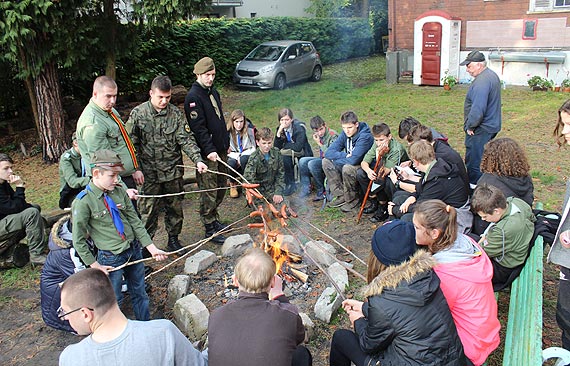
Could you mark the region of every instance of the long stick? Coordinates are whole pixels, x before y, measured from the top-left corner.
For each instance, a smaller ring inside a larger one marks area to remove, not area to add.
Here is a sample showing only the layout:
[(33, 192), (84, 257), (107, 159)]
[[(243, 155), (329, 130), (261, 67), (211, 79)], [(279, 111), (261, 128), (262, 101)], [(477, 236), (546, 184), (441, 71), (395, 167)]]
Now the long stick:
[[(357, 218), (357, 222), (358, 224), (362, 216), (363, 212), (365, 206), (370, 193), (371, 187), (374, 181), (370, 180), (360, 209)], [(381, 157), (377, 158), (376, 163), (374, 169), (374, 173), (377, 173), (379, 165), (381, 161)]]

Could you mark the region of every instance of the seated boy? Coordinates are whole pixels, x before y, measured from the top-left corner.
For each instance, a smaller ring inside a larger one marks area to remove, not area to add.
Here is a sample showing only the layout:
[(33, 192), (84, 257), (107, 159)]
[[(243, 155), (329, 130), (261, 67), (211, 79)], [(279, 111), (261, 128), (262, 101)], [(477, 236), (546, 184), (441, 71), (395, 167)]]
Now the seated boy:
[(284, 176), (286, 187), (283, 193), (286, 196), (293, 194), (296, 190), (294, 171), (294, 157), (300, 157), (305, 156), (305, 147), (308, 143), (305, 128), (299, 120), (294, 120), (293, 113), (289, 108), (282, 108), (278, 114), (279, 124), (275, 138), (275, 147), (280, 150), (283, 155), (284, 172)]
[(403, 191), (396, 192), (392, 200), (391, 214), (405, 221), (411, 221), (416, 202), (431, 199), (438, 199), (458, 209), (458, 218), (459, 232), (462, 234), (472, 221), (472, 216), (468, 209), (468, 192), (459, 175), (457, 168), (441, 159), (436, 159), (434, 150), (431, 144), (423, 140), (412, 143), (409, 149), (409, 155), (415, 168), (424, 174), (416, 186), (416, 192), (410, 194)]
[(535, 218), (529, 205), (521, 199), (513, 197), (506, 198), (500, 189), (490, 185), (484, 184), (477, 186), (473, 194), (471, 205), (472, 211), (478, 214), (483, 220), (491, 223), (481, 237), (480, 244), (491, 259), (494, 271), (492, 281), (495, 292), (507, 286), (518, 276), (528, 254), (529, 245), (533, 235)]
[(325, 199), (326, 192), (324, 185), (325, 175), (322, 166), (322, 160), (326, 151), (331, 144), (338, 138), (338, 134), (333, 130), (327, 127), (323, 119), (318, 115), (310, 119), (310, 125), (313, 132), (313, 139), (319, 147), (319, 157), (302, 157), (299, 162), (299, 169), (301, 188), (301, 197), (307, 197), (310, 193), (311, 178), (313, 179), (316, 196), (312, 201), (319, 201)]
[(335, 141), (330, 146), (325, 153), (322, 165), (331, 191), (332, 199), (330, 203), (330, 207), (340, 207), (346, 205), (351, 210), (357, 208), (359, 203), (356, 175), (357, 170), (366, 153), (372, 146), (374, 140), (366, 123), (358, 121), (357, 115), (352, 111), (347, 111), (341, 115), (340, 121), (343, 131)]
[[(408, 116), (400, 121), (398, 135), (402, 140), (406, 141), (408, 135), (412, 128), (416, 126), (420, 126), (422, 124), (418, 120), (410, 116)], [(433, 128), (430, 128), (434, 139), (447, 143), (449, 139), (445, 135), (437, 131)]]
[(233, 279), (234, 285), (239, 287), (238, 299), (213, 311), (210, 316), (208, 326), (209, 356), (208, 365), (213, 366), (239, 365), (258, 366), (275, 366), (312, 365), (310, 352), (301, 344), (305, 337), (304, 327), (296, 306), (290, 303), (282, 291), (282, 281), (276, 274), (276, 267), (271, 257), (260, 248), (251, 248), (237, 262)]
[[(94, 153), (91, 160), (92, 178), (86, 188), (78, 194), (72, 205), (73, 229), (72, 233), (73, 245), (84, 264), (101, 270), (107, 274), (113, 286), (117, 300), (120, 304), (122, 300), (122, 288), (123, 275), (127, 281), (128, 288), (135, 315), (138, 320), (150, 320), (149, 299), (145, 290), (144, 271), (144, 266), (142, 262), (114, 271), (109, 271), (128, 262), (133, 262), (142, 259), (142, 253), (141, 246), (146, 247), (151, 254), (157, 261), (166, 259), (168, 255), (154, 245), (124, 188), (119, 182), (119, 173), (123, 171), (124, 167), (118, 154), (110, 150), (99, 150)], [(87, 242), (89, 236), (98, 250), (96, 259), (92, 253)]]
[[(25, 183), (19, 176), (14, 174), (12, 170), (13, 160), (6, 154), (0, 152), (0, 253), (4, 252), (10, 246), (18, 242), (14, 239), (18, 236), (23, 237), (27, 237), (31, 264), (44, 265), (47, 256), (43, 253), (45, 248), (44, 241), (44, 223), (40, 213), (39, 206), (34, 206), (27, 202), (25, 198)], [(15, 185), (15, 190), (11, 187), (11, 183)]]
[(60, 193), (59, 207), (63, 209), (71, 206), (71, 203), (77, 194), (88, 184), (90, 179), (82, 162), (81, 154), (78, 147), (76, 132), (74, 132), (72, 136), (72, 147), (62, 154), (59, 163)]
[(278, 149), (273, 147), (273, 134), (270, 128), (265, 127), (258, 130), (255, 136), (258, 148), (250, 155), (249, 159), (244, 171), (244, 177), (248, 182), (261, 184), (258, 189), (260, 193), (275, 204), (280, 204), (283, 200), (283, 192), (285, 188), (283, 159)]
[[(370, 205), (363, 212), (366, 214), (375, 214), (369, 220), (374, 223), (382, 221), (388, 218), (387, 206), (387, 202), (392, 199), (390, 190), (386, 190), (386, 176), (390, 173), (392, 168), (399, 165), (403, 161), (408, 160), (408, 156), (402, 144), (392, 138), (391, 132), (389, 126), (383, 122), (372, 126), (372, 134), (374, 138), (375, 144), (366, 154), (357, 173), (357, 178), (361, 191), (365, 194), (368, 188), (370, 180), (374, 181), (368, 198)], [(378, 157), (387, 146), (388, 150), (382, 155), (378, 172), (373, 171)]]

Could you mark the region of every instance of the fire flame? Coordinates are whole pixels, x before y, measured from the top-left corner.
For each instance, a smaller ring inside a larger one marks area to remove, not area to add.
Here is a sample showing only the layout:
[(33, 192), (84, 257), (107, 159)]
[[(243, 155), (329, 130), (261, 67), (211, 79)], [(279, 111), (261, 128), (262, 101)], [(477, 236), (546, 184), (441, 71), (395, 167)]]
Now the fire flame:
[(276, 274), (282, 273), (282, 267), (285, 262), (288, 262), (289, 258), (288, 252), (286, 248), (286, 243), (285, 246), (282, 242), (283, 236), (279, 235), (276, 241), (272, 242), (267, 248), (267, 252), (273, 259), (276, 265)]

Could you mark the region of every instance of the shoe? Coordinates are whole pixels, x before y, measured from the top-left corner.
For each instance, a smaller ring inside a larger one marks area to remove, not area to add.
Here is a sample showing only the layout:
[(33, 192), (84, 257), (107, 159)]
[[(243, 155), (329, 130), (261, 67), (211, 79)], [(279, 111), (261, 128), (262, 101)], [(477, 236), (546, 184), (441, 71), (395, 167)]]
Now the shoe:
[(45, 264), (47, 258), (45, 254), (36, 255), (32, 254), (30, 254), (30, 263), (34, 266), (40, 266)]
[(370, 203), (370, 205), (363, 210), (363, 213), (366, 214), (371, 214), (375, 213), (378, 209), (378, 202), (374, 198)]
[[(180, 243), (178, 237), (179, 236), (170, 236), (169, 234), (167, 248), (171, 252), (179, 250), (183, 248)], [(187, 250), (182, 250), (176, 253), (179, 255), (183, 255), (187, 253)]]
[[(205, 238), (208, 238), (217, 233), (220, 230), (216, 230), (215, 226), (215, 222), (209, 224), (205, 224)], [(219, 234), (209, 240), (215, 243), (220, 245), (224, 243), (226, 239), (223, 235)]]
[(386, 221), (389, 217), (388, 211), (387, 210), (387, 206), (380, 206), (374, 215), (368, 219), (370, 222), (375, 223)]
[(351, 212), (354, 210), (359, 207), (359, 202), (356, 198), (355, 200), (346, 203), (340, 208), (341, 210), (341, 211), (346, 213)]
[(326, 194), (324, 192), (320, 192), (322, 193), (318, 193), (313, 199), (313, 202), (316, 202), (321, 201), (326, 199)]
[(337, 208), (343, 206), (346, 202), (343, 196), (338, 196), (340, 197), (335, 197), (329, 202), (328, 206), (330, 207)]
[(230, 197), (233, 198), (237, 198), (239, 197), (239, 193), (236, 186), (231, 186), (230, 189)]

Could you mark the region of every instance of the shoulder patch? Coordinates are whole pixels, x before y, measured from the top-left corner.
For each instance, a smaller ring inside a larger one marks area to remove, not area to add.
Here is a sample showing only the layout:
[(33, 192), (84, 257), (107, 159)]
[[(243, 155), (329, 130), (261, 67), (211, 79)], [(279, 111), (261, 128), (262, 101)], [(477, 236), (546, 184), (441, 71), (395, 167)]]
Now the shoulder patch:
[(190, 114), (191, 119), (196, 119), (198, 116), (198, 112), (196, 111), (191, 111)]
[(80, 199), (79, 200), (83, 198), (87, 193), (87, 192), (85, 189), (83, 190), (77, 194), (76, 199)]
[(184, 128), (187, 133), (190, 133), (191, 131), (191, 130), (188, 124), (185, 124)]
[(192, 108), (196, 106), (196, 103), (194, 102), (190, 102), (189, 105), (190, 108)]

